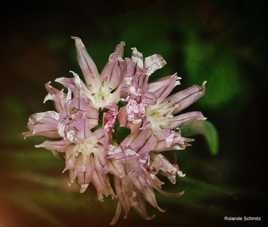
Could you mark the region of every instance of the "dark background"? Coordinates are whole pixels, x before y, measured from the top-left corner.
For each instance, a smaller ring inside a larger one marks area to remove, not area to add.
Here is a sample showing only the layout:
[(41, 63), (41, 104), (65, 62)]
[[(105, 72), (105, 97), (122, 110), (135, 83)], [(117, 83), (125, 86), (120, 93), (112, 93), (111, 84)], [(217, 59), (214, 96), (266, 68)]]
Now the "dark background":
[[(115, 44), (121, 40), (126, 41), (126, 55), (130, 55), (130, 47), (136, 46), (146, 56), (156, 53), (162, 54), (169, 64), (165, 68), (156, 73), (156, 77), (177, 72), (183, 78), (181, 88), (204, 81), (208, 81), (207, 95), (190, 109), (200, 109), (213, 124), (219, 137), (219, 150), (215, 156), (203, 136), (197, 136), (192, 148), (178, 153), (177, 157), (181, 167), (188, 177), (179, 181), (176, 186), (167, 185), (168, 190), (185, 190), (185, 195), (180, 199), (158, 197), (161, 206), (168, 211), (164, 214), (160, 214), (151, 222), (143, 221), (135, 212), (131, 212), (129, 219), (120, 222), (117, 226), (169, 226), (226, 225), (231, 224), (223, 220), (223, 216), (261, 216), (262, 221), (254, 224), (264, 224), (267, 218), (267, 180), (265, 134), (267, 95), (267, 69), (266, 65), (267, 47), (267, 30), (266, 15), (267, 9), (263, 1), (215, 1), (209, 0), (187, 1), (142, 0), (130, 1), (99, 1), (75, 1), (35, 3), (7, 2), (1, 6), (0, 67), (1, 71), (0, 98), (1, 117), (0, 122), (0, 227), (59, 226), (106, 226), (113, 215), (114, 203), (108, 199), (105, 203), (98, 203), (93, 189), (85, 194), (78, 194), (76, 186), (69, 188), (66, 184), (67, 175), (62, 175), (63, 160), (46, 151), (32, 148), (40, 139), (23, 140), (20, 133), (26, 129), (26, 124), (29, 114), (52, 108), (49, 104), (41, 104), (45, 94), (44, 83), (57, 77), (69, 75), (68, 71), (73, 70), (80, 73), (75, 57), (75, 50), (70, 35), (76, 35), (82, 38), (95, 62), (101, 70)], [(209, 137), (214, 130), (205, 133)]]

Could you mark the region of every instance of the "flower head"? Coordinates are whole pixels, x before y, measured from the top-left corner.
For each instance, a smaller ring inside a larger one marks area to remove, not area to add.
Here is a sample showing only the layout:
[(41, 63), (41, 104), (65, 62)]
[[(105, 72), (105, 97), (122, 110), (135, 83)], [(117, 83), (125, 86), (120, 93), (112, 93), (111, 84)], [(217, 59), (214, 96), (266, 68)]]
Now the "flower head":
[[(28, 131), (24, 133), (24, 137), (37, 136), (43, 136), (49, 139), (35, 147), (43, 148), (61, 153), (65, 160), (65, 167), (63, 172), (69, 172), (70, 184), (77, 182), (80, 186), (80, 191), (84, 193), (90, 185), (94, 185), (99, 200), (103, 201), (104, 197), (110, 196), (118, 201), (116, 212), (111, 224), (116, 223), (123, 211), (125, 218), (130, 209), (134, 208), (144, 219), (150, 219), (154, 216), (147, 213), (146, 202), (163, 213), (155, 198), (155, 190), (165, 195), (170, 194), (162, 190), (164, 182), (159, 179), (159, 174), (166, 177), (175, 185), (177, 177), (185, 176), (176, 163), (171, 163), (164, 155), (166, 150), (181, 150), (186, 148), (192, 140), (181, 135), (180, 130), (181, 126), (193, 120), (206, 120), (200, 111), (178, 114), (201, 97), (205, 91), (205, 85), (194, 85), (186, 89), (173, 94), (173, 89), (180, 84), (180, 78), (175, 74), (167, 76), (156, 82), (149, 82), (150, 75), (167, 64), (163, 57), (157, 54), (144, 58), (142, 53), (132, 47), (132, 58), (123, 58), (125, 42), (121, 42), (116, 46), (114, 51), (109, 57), (107, 64), (100, 73), (87, 51), (81, 39), (77, 37), (72, 37), (75, 42), (77, 57), (85, 82), (84, 83), (76, 73), (71, 71), (73, 77), (62, 77), (54, 80), (64, 86), (64, 90), (59, 90), (53, 87), (49, 81), (46, 85), (48, 94), (45, 98), (44, 102), (51, 100), (55, 106), (55, 111), (48, 111), (31, 115), (28, 122)], [(117, 138), (118, 131), (128, 129), (128, 133), (121, 139)], [(174, 196), (181, 196), (183, 192), (179, 192)]]

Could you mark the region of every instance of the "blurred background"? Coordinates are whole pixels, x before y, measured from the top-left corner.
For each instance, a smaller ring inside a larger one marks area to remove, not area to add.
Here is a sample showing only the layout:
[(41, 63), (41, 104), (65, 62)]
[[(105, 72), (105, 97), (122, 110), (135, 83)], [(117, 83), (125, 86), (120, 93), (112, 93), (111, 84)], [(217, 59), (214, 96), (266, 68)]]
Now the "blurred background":
[(107, 226), (113, 215), (115, 206), (114, 201), (107, 199), (103, 204), (97, 201), (94, 188), (83, 194), (78, 193), (76, 186), (67, 187), (67, 176), (61, 173), (64, 163), (61, 157), (56, 157), (50, 152), (40, 149), (32, 147), (43, 138), (34, 138), (24, 141), (21, 134), (26, 128), (27, 118), (31, 113), (44, 111), (53, 107), (49, 104), (41, 104), (45, 94), (44, 83), (57, 77), (69, 75), (68, 71), (73, 70), (81, 74), (76, 61), (74, 45), (70, 35), (80, 35), (100, 70), (117, 42), (123, 39), (126, 43), (126, 55), (130, 54), (130, 47), (136, 47), (147, 56), (159, 52), (168, 62), (167, 66), (155, 74), (152, 79), (177, 72), (183, 79), (179, 89), (184, 88), (194, 83), (208, 82), (207, 95), (190, 109), (202, 111), (208, 117), (209, 123), (196, 125), (194, 132), (191, 127), (183, 129), (185, 134), (194, 135), (195, 141), (192, 148), (177, 153), (176, 158), (187, 177), (180, 180), (177, 185), (171, 185), (167, 182), (165, 189), (172, 191), (185, 190), (185, 195), (180, 199), (168, 198), (158, 195), (160, 206), (168, 211), (163, 215), (154, 210), (149, 212), (158, 214), (156, 218), (149, 222), (142, 220), (133, 210), (128, 220), (121, 221), (117, 226), (176, 226), (195, 226), (199, 225), (216, 226), (231, 224), (223, 220), (225, 216), (260, 216), (263, 220), (253, 225), (264, 224), (267, 213), (267, 187), (266, 153), (264, 127), (266, 120), (265, 108), (267, 103), (266, 94), (267, 69), (265, 60), (267, 55), (267, 27), (264, 1), (221, 1), (217, 0), (175, 1), (154, 0), (116, 1), (75, 1), (36, 3), (25, 4), (11, 1), (1, 8), (1, 52), (0, 115), (0, 227)]

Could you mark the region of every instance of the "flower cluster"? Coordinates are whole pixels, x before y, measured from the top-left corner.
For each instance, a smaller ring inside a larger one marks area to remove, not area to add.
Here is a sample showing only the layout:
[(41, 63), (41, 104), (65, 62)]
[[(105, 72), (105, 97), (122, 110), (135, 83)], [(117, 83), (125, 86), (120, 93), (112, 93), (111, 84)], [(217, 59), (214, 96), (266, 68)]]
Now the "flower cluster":
[[(176, 93), (172, 93), (173, 89), (180, 84), (180, 78), (175, 74), (161, 78), (161, 80), (154, 82), (149, 82), (150, 75), (164, 66), (166, 62), (163, 57), (157, 54), (144, 58), (142, 53), (132, 47), (132, 58), (123, 58), (125, 42), (121, 42), (116, 46), (114, 52), (110, 55), (107, 63), (100, 74), (98, 70), (80, 38), (72, 37), (75, 42), (78, 61), (85, 80), (81, 80), (77, 74), (71, 71), (73, 77), (64, 77), (54, 80), (65, 88), (58, 90), (48, 82), (45, 86), (48, 93), (43, 102), (53, 100), (55, 107), (55, 111), (36, 113), (30, 116), (28, 123), (28, 131), (24, 133), (25, 138), (32, 136), (43, 136), (49, 139), (35, 147), (43, 148), (61, 153), (65, 160), (65, 167), (64, 172), (68, 172), (71, 183), (79, 183), (81, 192), (85, 192), (89, 185), (95, 186), (98, 199), (102, 201), (105, 197), (110, 196), (117, 200), (117, 209), (111, 224), (115, 224), (123, 212), (125, 219), (130, 209), (134, 208), (143, 218), (150, 219), (154, 216), (147, 214), (146, 203), (162, 212), (163, 211), (158, 205), (155, 195), (155, 191), (166, 194), (161, 188), (164, 183), (159, 178), (159, 174), (166, 177), (175, 185), (177, 176), (181, 177), (185, 176), (177, 164), (172, 164), (164, 155), (166, 150), (181, 150), (186, 148), (192, 140), (181, 136), (180, 127), (184, 124), (194, 120), (206, 120), (201, 112), (195, 111), (181, 114), (177, 114), (202, 97), (205, 91), (205, 85), (194, 85)], [(118, 138), (119, 131), (126, 133), (123, 137)], [(175, 193), (178, 197), (182, 192)]]

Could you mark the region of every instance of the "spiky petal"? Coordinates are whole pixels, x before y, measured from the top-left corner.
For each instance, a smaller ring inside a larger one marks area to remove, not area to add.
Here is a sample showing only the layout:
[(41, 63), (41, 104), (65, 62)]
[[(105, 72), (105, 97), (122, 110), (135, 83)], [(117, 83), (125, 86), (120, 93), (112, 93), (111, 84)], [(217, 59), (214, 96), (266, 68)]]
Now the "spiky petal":
[[(161, 212), (165, 211), (159, 207), (156, 198), (156, 192), (166, 195), (182, 196), (183, 192), (171, 193), (163, 191), (164, 181), (160, 181), (159, 175), (166, 177), (171, 183), (175, 184), (178, 177), (185, 177), (178, 165), (165, 157), (165, 150), (182, 150), (189, 146), (192, 139), (186, 138), (181, 135), (181, 127), (194, 120), (206, 120), (201, 112), (197, 111), (178, 114), (205, 94), (205, 85), (194, 85), (181, 91), (172, 94), (173, 89), (180, 84), (180, 77), (175, 74), (163, 78), (155, 82), (149, 82), (149, 78), (156, 70), (160, 69), (167, 63), (161, 55), (155, 54), (144, 58), (142, 53), (133, 47), (131, 58), (123, 58), (125, 42), (118, 43), (100, 74), (94, 62), (88, 53), (80, 37), (72, 37), (75, 42), (78, 63), (81, 69), (85, 82), (75, 72), (71, 71), (72, 77), (61, 77), (54, 80), (65, 88), (58, 90), (49, 81), (45, 86), (48, 93), (43, 102), (52, 101), (55, 107), (55, 111), (48, 111), (31, 115), (28, 122), (28, 131), (23, 134), (25, 138), (32, 136), (43, 136), (48, 139), (35, 147), (58, 152), (65, 158), (65, 167), (63, 171), (69, 174), (69, 184), (76, 183), (80, 186), (80, 192), (84, 193), (91, 184), (95, 188), (98, 200), (102, 201), (109, 196), (117, 200), (117, 209), (111, 224), (115, 224), (123, 213), (125, 219), (132, 208), (147, 220), (153, 219), (154, 215), (149, 214), (146, 208), (147, 204)], [(121, 130), (131, 132), (127, 135), (119, 135)]]

